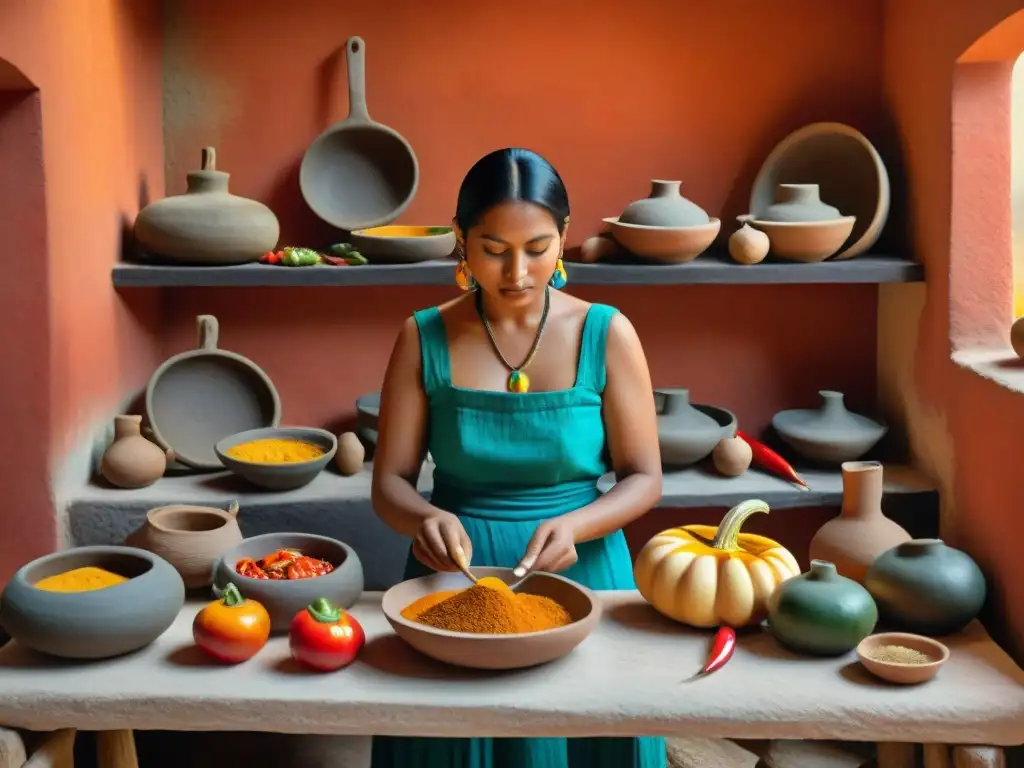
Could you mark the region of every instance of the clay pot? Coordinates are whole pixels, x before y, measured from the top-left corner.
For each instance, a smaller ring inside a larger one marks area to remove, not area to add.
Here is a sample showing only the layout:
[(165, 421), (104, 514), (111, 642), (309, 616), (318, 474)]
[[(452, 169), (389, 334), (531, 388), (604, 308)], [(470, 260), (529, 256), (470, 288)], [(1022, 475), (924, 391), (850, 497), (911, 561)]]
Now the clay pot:
[(338, 437), (338, 447), (335, 457), (335, 463), (339, 473), (345, 476), (351, 476), (356, 474), (362, 469), (366, 453), (365, 449), (356, 434), (352, 432), (345, 432)]
[(768, 622), (771, 633), (783, 645), (801, 652), (825, 656), (840, 655), (853, 649), (873, 631), (878, 619), (878, 610), (869, 592), (858, 583), (839, 574), (831, 562), (812, 560), (809, 572), (785, 581), (775, 589), (768, 601)]
[(837, 465), (860, 458), (873, 448), (888, 430), (885, 424), (846, 410), (843, 393), (829, 390), (819, 391), (822, 402), (820, 410), (800, 409), (781, 411), (772, 418), (773, 427), (783, 441), (804, 457), (822, 464)]
[(929, 636), (949, 635), (963, 629), (981, 612), (986, 596), (986, 580), (980, 568), (967, 553), (947, 546), (940, 539), (921, 539), (904, 542), (880, 554), (867, 573), (864, 583), (877, 603), (884, 622), (897, 630)]
[(707, 225), (712, 220), (702, 208), (680, 195), (681, 181), (652, 180), (651, 185), (652, 189), (649, 197), (632, 203), (626, 208), (618, 218), (618, 222), (624, 224), (659, 227), (683, 227)]
[(181, 576), (186, 587), (191, 589), (208, 586), (211, 582), (215, 561), (225, 551), (244, 540), (236, 519), (239, 508), (237, 502), (233, 502), (227, 511), (206, 506), (170, 505), (148, 510), (144, 524), (126, 539), (127, 545), (150, 551), (168, 561)]
[(759, 263), (767, 257), (770, 249), (770, 239), (765, 233), (750, 226), (748, 222), (744, 221), (741, 227), (730, 236), (728, 243), (728, 250), (732, 259), (739, 264), (750, 265)]
[(145, 487), (153, 483), (164, 475), (168, 462), (174, 460), (174, 453), (163, 449), (141, 435), (142, 416), (138, 415), (119, 415), (114, 418), (115, 429), (114, 440), (104, 454), (100, 464), (100, 473), (108, 482), (117, 487), (129, 489)]
[(761, 213), (757, 218), (762, 221), (791, 223), (829, 221), (839, 219), (843, 217), (838, 209), (821, 201), (818, 184), (778, 184), (775, 193), (775, 202)]
[(883, 515), (881, 508), (883, 489), (883, 466), (877, 462), (847, 462), (842, 465), (843, 483), (843, 496), (841, 514), (823, 525), (810, 542), (809, 553), (812, 559), (834, 562), (839, 573), (858, 582), (863, 582), (869, 568), (882, 553), (897, 545), (910, 540), (910, 535), (900, 526)]
[(735, 436), (737, 425), (735, 416), (727, 410), (707, 405), (690, 405), (688, 389), (660, 389), (655, 391), (658, 408), (658, 436), (663, 465), (670, 467), (684, 467), (695, 463), (709, 456), (719, 441)]
[(216, 170), (215, 151), (212, 146), (202, 150), (202, 168), (187, 175), (188, 184), (186, 193), (161, 199), (145, 207), (136, 218), (133, 232), (137, 243), (154, 258), (171, 263), (199, 265), (230, 265), (257, 261), (262, 255), (276, 247), (280, 232), (278, 220), (272, 211), (262, 203), (229, 193), (230, 174)]

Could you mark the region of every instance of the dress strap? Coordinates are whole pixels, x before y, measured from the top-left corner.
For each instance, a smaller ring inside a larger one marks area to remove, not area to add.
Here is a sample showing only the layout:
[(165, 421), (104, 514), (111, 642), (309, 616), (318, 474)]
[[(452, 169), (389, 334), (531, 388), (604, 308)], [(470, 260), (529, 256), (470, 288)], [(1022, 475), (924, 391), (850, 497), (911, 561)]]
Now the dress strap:
[(577, 378), (577, 386), (590, 388), (599, 393), (603, 392), (606, 382), (606, 344), (608, 330), (612, 317), (619, 312), (616, 308), (602, 304), (592, 304), (587, 313), (581, 339)]
[(440, 388), (450, 386), (450, 361), (447, 335), (440, 311), (436, 306), (414, 312), (414, 318), (418, 328), (420, 341), (424, 391), (428, 394)]

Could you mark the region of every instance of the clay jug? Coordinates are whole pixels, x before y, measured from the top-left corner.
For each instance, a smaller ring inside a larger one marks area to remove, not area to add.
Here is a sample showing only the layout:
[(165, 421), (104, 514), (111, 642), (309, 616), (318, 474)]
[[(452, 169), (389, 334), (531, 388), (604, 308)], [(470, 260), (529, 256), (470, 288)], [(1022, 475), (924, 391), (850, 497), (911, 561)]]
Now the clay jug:
[(202, 153), (202, 168), (187, 175), (188, 184), (186, 193), (164, 198), (145, 207), (136, 218), (134, 232), (136, 242), (156, 260), (179, 264), (206, 265), (230, 265), (256, 261), (265, 253), (276, 247), (280, 232), (277, 218), (268, 207), (257, 201), (233, 195), (228, 190), (230, 174), (216, 170), (215, 149), (207, 146)]
[(840, 574), (863, 584), (868, 569), (882, 552), (911, 539), (907, 531), (883, 515), (881, 508), (883, 489), (883, 466), (878, 461), (842, 463), (843, 493), (841, 514), (824, 524), (817, 532), (810, 543), (809, 554), (811, 559), (833, 562)]
[(710, 221), (710, 217), (704, 210), (680, 194), (681, 181), (651, 180), (652, 190), (648, 198), (633, 202), (623, 211), (619, 218), (620, 223), (644, 226), (667, 227), (681, 227), (707, 225)]
[(145, 549), (167, 560), (178, 572), (188, 589), (208, 586), (211, 582), (215, 562), (223, 552), (241, 542), (244, 538), (237, 523), (238, 503), (233, 501), (227, 511), (211, 507), (184, 505), (170, 505), (148, 510), (144, 524), (126, 539), (126, 545)]
[(762, 221), (795, 223), (806, 222), (830, 221), (842, 218), (840, 211), (836, 208), (821, 201), (818, 184), (780, 184), (776, 189), (774, 198), (775, 202), (758, 217)]
[(114, 486), (128, 489), (144, 487), (150, 485), (163, 476), (169, 461), (173, 461), (173, 453), (162, 449), (141, 434), (142, 415), (120, 415), (115, 417), (115, 431), (114, 440), (102, 457), (100, 468), (101, 475)]

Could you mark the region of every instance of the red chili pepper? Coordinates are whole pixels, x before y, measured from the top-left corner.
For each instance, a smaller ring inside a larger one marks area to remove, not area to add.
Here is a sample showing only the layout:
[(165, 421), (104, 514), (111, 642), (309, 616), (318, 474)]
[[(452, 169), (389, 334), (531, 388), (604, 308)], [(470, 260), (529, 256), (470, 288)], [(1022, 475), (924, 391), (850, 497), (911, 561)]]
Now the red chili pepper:
[(761, 468), (780, 476), (796, 484), (803, 490), (810, 490), (806, 483), (785, 459), (769, 447), (737, 429), (737, 436), (749, 445), (752, 451), (753, 463)]
[(724, 666), (732, 656), (736, 645), (736, 634), (733, 628), (726, 626), (722, 626), (718, 630), (713, 640), (707, 660), (701, 671), (702, 675), (710, 674)]

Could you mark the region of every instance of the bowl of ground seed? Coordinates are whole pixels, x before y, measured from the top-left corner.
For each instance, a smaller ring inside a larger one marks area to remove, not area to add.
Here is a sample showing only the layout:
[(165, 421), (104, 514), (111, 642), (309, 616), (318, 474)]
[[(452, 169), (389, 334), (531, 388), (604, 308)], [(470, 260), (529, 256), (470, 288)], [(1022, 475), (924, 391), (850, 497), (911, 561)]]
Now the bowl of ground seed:
[(950, 652), (947, 646), (931, 638), (915, 634), (891, 632), (871, 635), (860, 642), (856, 649), (859, 661), (866, 669), (878, 677), (890, 682), (901, 684), (916, 684), (926, 682), (934, 677), (943, 663), (949, 658)]
[(387, 591), (382, 600), (383, 612), (397, 635), (418, 651), (430, 657), (453, 665), (481, 669), (514, 669), (535, 666), (563, 657), (576, 648), (595, 628), (601, 616), (601, 601), (592, 591), (562, 576), (541, 572), (533, 573), (517, 584), (510, 568), (476, 567), (470, 570), (479, 581), (472, 586), (461, 572), (435, 574), (402, 582)]
[(225, 438), (216, 444), (214, 451), (224, 467), (255, 485), (270, 490), (292, 490), (308, 484), (321, 472), (337, 452), (337, 440), (333, 433), (321, 429), (301, 427), (273, 427), (248, 430)]

